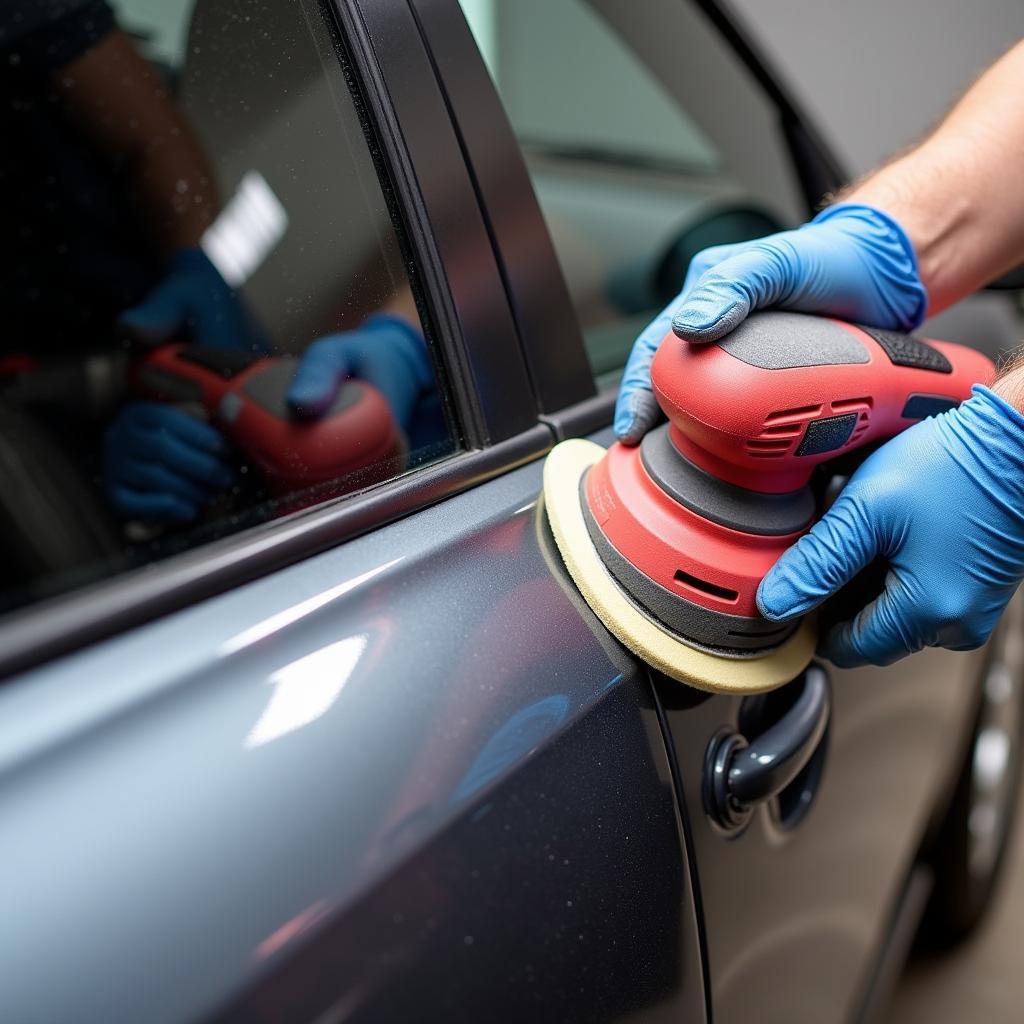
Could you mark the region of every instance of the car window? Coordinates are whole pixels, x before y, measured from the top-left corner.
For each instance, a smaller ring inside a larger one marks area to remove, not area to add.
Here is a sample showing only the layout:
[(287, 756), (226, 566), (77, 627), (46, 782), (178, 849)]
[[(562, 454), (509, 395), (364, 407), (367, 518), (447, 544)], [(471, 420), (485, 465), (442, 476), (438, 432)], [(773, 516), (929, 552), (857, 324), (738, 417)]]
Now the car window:
[(0, 6), (0, 182), (5, 203), (0, 348), (0, 610), (7, 610), (385, 480), (452, 453), (459, 444), (441, 385), (435, 356), (406, 267), (412, 266), (332, 31), (317, 0), (171, 0), (8, 0)]
[(776, 126), (776, 114), (740, 63), (692, 6), (680, 0), (651, 0), (639, 6), (600, 0), (462, 0), (462, 6), (522, 148), (583, 331), (590, 364), (600, 386), (615, 384), (633, 340), (655, 313), (679, 292), (691, 257), (704, 246), (754, 238), (796, 221), (802, 211), (793, 175)]

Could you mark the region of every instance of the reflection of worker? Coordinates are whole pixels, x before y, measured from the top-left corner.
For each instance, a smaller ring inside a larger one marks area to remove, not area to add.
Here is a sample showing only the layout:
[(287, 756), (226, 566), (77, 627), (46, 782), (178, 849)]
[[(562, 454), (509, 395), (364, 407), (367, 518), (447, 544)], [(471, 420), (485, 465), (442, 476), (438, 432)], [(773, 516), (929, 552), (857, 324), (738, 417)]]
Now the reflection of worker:
[[(108, 430), (104, 447), (104, 477), (113, 506), (124, 515), (149, 522), (186, 523), (198, 519), (205, 507), (225, 492), (234, 482), (229, 445), (216, 428), (168, 404), (138, 400), (127, 405)], [(345, 380), (352, 376), (373, 385), (387, 402), (393, 418), (414, 452), (446, 438), (446, 428), (426, 344), (420, 332), (406, 316), (383, 311), (366, 318), (357, 330), (327, 336), (313, 342), (302, 356), (285, 400), (296, 419), (316, 419), (329, 409)]]
[[(737, 325), (755, 308), (772, 307), (825, 314), (906, 332), (1024, 259), (1024, 194), (1017, 179), (1024, 165), (1024, 42), (998, 61), (971, 89), (933, 135), (915, 149), (853, 187), (807, 225), (756, 241), (707, 249), (693, 259), (682, 293), (639, 338), (628, 362), (616, 410), (615, 433), (627, 443), (636, 443), (658, 416), (649, 381), (652, 355), (669, 327), (690, 344), (716, 340)], [(1024, 365), (1018, 362), (1004, 369), (993, 388), (976, 387), (972, 398), (955, 410), (919, 423), (889, 442), (865, 462), (821, 521), (780, 559), (759, 587), (758, 606), (769, 619), (780, 620), (806, 613), (879, 555), (889, 561), (885, 591), (850, 622), (838, 625), (823, 639), (823, 652), (839, 665), (886, 664), (927, 645), (962, 650), (982, 645), (1024, 574)]]
[[(4, 350), (33, 356), (109, 349), (116, 327), (149, 344), (185, 338), (204, 345), (262, 351), (268, 346), (258, 326), (199, 245), (220, 211), (214, 175), (193, 131), (173, 102), (163, 77), (139, 54), (103, 0), (0, 0), (0, 134), (0, 183), (6, 196), (18, 196), (3, 264)], [(102, 468), (106, 492), (115, 510), (126, 517), (160, 521), (191, 521), (233, 482), (226, 443), (213, 427), (171, 406), (137, 401), (124, 407), (106, 432)], [(407, 434), (423, 429), (432, 441), (441, 420), (430, 363), (410, 300), (407, 308), (369, 317), (359, 330), (317, 341), (302, 358), (289, 401), (297, 416), (313, 418), (327, 410), (346, 376), (360, 376), (378, 388)]]

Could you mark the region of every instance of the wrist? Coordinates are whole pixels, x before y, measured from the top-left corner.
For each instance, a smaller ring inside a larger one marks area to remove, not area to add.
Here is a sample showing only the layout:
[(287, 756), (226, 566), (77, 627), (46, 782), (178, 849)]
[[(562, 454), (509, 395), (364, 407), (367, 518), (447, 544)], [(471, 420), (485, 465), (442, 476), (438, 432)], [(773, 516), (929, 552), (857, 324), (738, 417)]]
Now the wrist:
[(1019, 357), (1001, 371), (996, 380), (991, 387), (991, 391), (1007, 404), (1019, 412), (1024, 413), (1024, 361)]
[(859, 315), (875, 326), (908, 331), (919, 327), (928, 310), (928, 294), (919, 274), (917, 255), (912, 241), (901, 223), (884, 209), (859, 201), (845, 201), (827, 207), (814, 218), (811, 225), (830, 229), (843, 237), (844, 249), (853, 246), (858, 263), (867, 271), (867, 279), (858, 279), (860, 291), (873, 295), (873, 301), (861, 304), (866, 308)]
[(392, 312), (378, 312), (366, 317), (361, 328), (372, 332), (387, 332), (400, 341), (400, 350), (403, 354), (419, 389), (423, 390), (433, 383), (433, 373), (425, 339), (418, 327), (405, 317)]
[(973, 265), (977, 260), (979, 241), (978, 208), (969, 188), (965, 188), (959, 176), (964, 159), (963, 140), (933, 137), (917, 149), (895, 160), (860, 183), (844, 198), (848, 201), (869, 204), (884, 211), (901, 225), (916, 253), (920, 278), (929, 295), (929, 314), (934, 314), (950, 306), (982, 283)]
[(1024, 413), (993, 388), (977, 384), (972, 389), (972, 396), (957, 408), (934, 419), (936, 427), (946, 440), (946, 447), (960, 466), (973, 474), (985, 472), (996, 487), (1008, 487), (1019, 493), (1024, 487)]

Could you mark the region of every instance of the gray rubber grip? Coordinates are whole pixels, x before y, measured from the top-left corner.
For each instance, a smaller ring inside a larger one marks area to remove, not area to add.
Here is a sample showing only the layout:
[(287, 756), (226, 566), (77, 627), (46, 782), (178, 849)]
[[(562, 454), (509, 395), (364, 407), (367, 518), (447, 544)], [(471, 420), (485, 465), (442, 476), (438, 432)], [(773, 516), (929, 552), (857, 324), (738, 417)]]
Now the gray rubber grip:
[(789, 312), (761, 312), (750, 316), (728, 335), (716, 343), (726, 352), (749, 365), (765, 369), (778, 370), (805, 367), (866, 363), (871, 359), (868, 349), (852, 334), (834, 322), (821, 317)]

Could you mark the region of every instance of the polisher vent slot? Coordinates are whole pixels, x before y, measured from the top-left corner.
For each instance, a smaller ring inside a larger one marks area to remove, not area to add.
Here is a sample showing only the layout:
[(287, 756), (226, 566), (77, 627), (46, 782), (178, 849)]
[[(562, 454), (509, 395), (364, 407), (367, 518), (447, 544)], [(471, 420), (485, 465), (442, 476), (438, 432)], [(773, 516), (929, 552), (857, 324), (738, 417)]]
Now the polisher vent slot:
[(814, 405), (773, 412), (768, 415), (763, 423), (766, 428), (790, 420), (802, 421), (817, 416), (822, 410), (822, 405)]
[(752, 439), (747, 442), (748, 449), (760, 451), (777, 451), (784, 450), (790, 446), (792, 440), (784, 439), (779, 440), (769, 439)]
[(833, 413), (838, 414), (846, 413), (860, 410), (865, 417), (866, 411), (871, 409), (873, 405), (873, 400), (870, 396), (832, 402), (831, 406)]
[(706, 594), (729, 601), (736, 601), (739, 595), (737, 591), (720, 586), (687, 573), (678, 568), (674, 575), (675, 580)]

